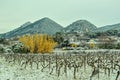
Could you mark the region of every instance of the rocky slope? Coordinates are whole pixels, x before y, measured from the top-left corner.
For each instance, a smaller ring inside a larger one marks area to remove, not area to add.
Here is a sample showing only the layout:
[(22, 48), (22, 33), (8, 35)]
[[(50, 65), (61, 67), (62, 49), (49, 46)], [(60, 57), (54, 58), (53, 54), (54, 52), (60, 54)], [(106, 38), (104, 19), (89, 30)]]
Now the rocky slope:
[(117, 24), (109, 25), (98, 28), (96, 31), (101, 32), (103, 32), (111, 30), (120, 30), (120, 23)]
[(86, 20), (79, 20), (77, 21), (76, 21), (69, 25), (63, 30), (66, 32), (79, 32), (84, 33), (93, 31), (98, 28), (93, 24)]
[(55, 34), (57, 32), (62, 31), (60, 30), (64, 28), (63, 27), (54, 21), (50, 19), (45, 17), (46, 18), (43, 18), (33, 23), (28, 22), (24, 24), (18, 28), (9, 32), (8, 32), (4, 34), (3, 34), (5, 38), (9, 38), (17, 36), (20, 36), (24, 34), (33, 34), (37, 33), (42, 34), (40, 33), (45, 34)]

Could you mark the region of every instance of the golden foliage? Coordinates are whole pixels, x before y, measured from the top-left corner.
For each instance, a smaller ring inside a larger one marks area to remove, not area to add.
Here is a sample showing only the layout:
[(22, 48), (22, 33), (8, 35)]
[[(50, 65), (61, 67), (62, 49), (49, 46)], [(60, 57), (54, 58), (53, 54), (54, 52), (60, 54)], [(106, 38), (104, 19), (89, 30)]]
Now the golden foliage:
[(95, 44), (93, 43), (91, 43), (89, 44), (90, 48), (94, 48), (95, 46)]
[(72, 47), (77, 47), (77, 45), (73, 43), (69, 45)]
[(19, 41), (24, 44), (25, 48), (31, 52), (32, 53), (48, 53), (52, 52), (52, 51), (56, 44), (56, 41), (55, 43), (51, 36), (45, 35), (47, 34), (41, 35), (36, 34), (34, 35), (23, 35), (23, 36), (19, 38)]

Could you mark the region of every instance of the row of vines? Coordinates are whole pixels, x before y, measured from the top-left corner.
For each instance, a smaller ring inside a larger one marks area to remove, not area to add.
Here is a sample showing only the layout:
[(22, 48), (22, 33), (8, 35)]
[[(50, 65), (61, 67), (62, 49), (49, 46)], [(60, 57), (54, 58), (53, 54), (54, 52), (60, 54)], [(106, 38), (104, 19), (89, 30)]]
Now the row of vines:
[(98, 80), (100, 79), (100, 75), (101, 70), (105, 72), (104, 73), (105, 75), (110, 77), (114, 70), (116, 71), (116, 76), (115, 80), (119, 80), (118, 79), (120, 75), (120, 53), (118, 52), (108, 53), (110, 52), (87, 52), (89, 53), (83, 52), (78, 52), (74, 54), (74, 52), (70, 52), (66, 53), (62, 53), (46, 54), (0, 54), (1, 58), (4, 58), (6, 62), (14, 64), (18, 64), (24, 68), (30, 67), (28, 68), (33, 68), (34, 65), (36, 65), (36, 69), (41, 69), (42, 72), (47, 71), (45, 70), (49, 71), (49, 72), (50, 75), (55, 74), (57, 74), (58, 78), (59, 76), (65, 74), (63, 75), (68, 76), (69, 71), (71, 70), (73, 75), (73, 77), (75, 80), (80, 73), (80, 69), (83, 68), (87, 73), (86, 69), (87, 71), (88, 66), (92, 68), (92, 70), (90, 74), (89, 79), (92, 80), (93, 77), (96, 76), (98, 77)]

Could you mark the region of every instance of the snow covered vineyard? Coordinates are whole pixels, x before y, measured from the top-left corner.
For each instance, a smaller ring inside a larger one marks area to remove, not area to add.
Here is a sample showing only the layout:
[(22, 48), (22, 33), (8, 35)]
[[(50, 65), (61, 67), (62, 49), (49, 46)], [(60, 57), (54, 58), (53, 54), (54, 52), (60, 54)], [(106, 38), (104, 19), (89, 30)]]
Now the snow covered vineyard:
[(115, 51), (117, 50), (111, 51), (113, 50), (109, 51), (108, 50), (106, 51), (88, 51), (70, 52), (66, 52), (60, 53), (62, 52), (50, 54), (0, 54), (0, 80), (120, 80), (120, 51)]

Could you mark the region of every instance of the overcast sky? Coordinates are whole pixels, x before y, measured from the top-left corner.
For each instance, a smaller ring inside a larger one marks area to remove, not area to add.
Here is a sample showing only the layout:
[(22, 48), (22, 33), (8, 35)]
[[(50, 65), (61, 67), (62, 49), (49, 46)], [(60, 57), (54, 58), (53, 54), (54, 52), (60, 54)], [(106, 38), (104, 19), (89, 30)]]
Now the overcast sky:
[(66, 26), (77, 20), (84, 19), (85, 19), (96, 25), (98, 27), (104, 26), (104, 25), (120, 23), (120, 0), (0, 0), (0, 33), (8, 32), (9, 31), (14, 29), (18, 27), (24, 23), (28, 21), (33, 22), (40, 19), (44, 17), (48, 17), (55, 21), (63, 26)]

